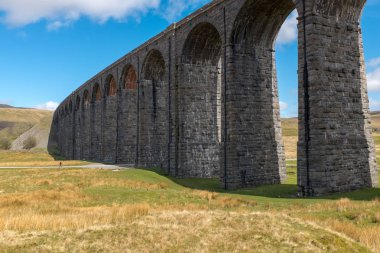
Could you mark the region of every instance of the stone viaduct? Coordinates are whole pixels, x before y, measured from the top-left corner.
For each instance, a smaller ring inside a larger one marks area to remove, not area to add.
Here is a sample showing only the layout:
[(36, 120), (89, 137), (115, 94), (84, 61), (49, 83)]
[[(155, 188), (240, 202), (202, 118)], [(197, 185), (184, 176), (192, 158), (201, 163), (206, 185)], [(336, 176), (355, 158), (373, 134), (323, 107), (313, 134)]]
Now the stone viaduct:
[(315, 196), (364, 188), (374, 187), (378, 182), (375, 148), (371, 134), (371, 130), (360, 20), (366, 0), (215, 0), (172, 26), (108, 67), (84, 84), (63, 101), (54, 114), (50, 145), (54, 144), (65, 158), (132, 164), (139, 167), (160, 167), (172, 176), (203, 178), (219, 177), (222, 186), (229, 189), (281, 183), (286, 175), (276, 75), (274, 43), (281, 26), (289, 14), (294, 10), (298, 12), (299, 110), (298, 178), (299, 193), (304, 196)]

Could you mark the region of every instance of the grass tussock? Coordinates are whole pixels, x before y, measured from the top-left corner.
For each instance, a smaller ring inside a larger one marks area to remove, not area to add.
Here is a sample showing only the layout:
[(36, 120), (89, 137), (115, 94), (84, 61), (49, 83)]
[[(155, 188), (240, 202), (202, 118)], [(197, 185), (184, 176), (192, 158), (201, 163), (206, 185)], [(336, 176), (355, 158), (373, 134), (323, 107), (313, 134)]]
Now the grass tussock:
[(150, 183), (139, 181), (135, 181), (126, 179), (122, 180), (118, 179), (110, 179), (106, 180), (98, 179), (92, 179), (91, 181), (87, 182), (85, 180), (80, 184), (85, 185), (88, 187), (105, 187), (103, 186), (121, 187), (127, 189), (139, 189), (154, 190), (158, 190), (167, 189), (168, 187), (167, 183), (163, 182), (157, 183)]
[(308, 220), (312, 221), (322, 226), (341, 233), (358, 242), (366, 246), (376, 252), (380, 252), (380, 202), (377, 198), (371, 201), (353, 201), (347, 198), (343, 198), (336, 201), (331, 201), (323, 202), (309, 206), (306, 211), (305, 208), (300, 208), (296, 213), (304, 217)]
[(67, 189), (67, 187), (56, 190), (40, 190), (28, 193), (16, 193), (0, 195), (0, 208), (9, 207), (14, 206), (16, 202), (18, 206), (24, 206), (37, 204), (41, 204), (46, 202), (55, 201), (64, 201), (66, 202), (74, 200), (77, 201), (85, 199), (85, 195), (79, 191), (70, 189)]
[(252, 200), (241, 198), (232, 197), (218, 194), (218, 193), (206, 191), (197, 190), (193, 190), (192, 193), (195, 196), (208, 201), (209, 206), (214, 206), (220, 208), (228, 208), (249, 207), (253, 207), (257, 205), (257, 202), (254, 200)]
[(16, 206), (20, 209), (16, 212), (9, 212), (9, 208), (0, 208), (0, 215), (2, 218), (0, 221), (0, 231), (43, 231), (47, 230), (51, 231), (87, 229), (94, 226), (101, 226), (120, 225), (129, 222), (135, 218), (148, 214), (150, 209), (148, 205), (144, 204), (128, 205), (99, 206), (93, 207), (74, 207), (63, 204), (56, 203), (51, 205), (48, 207), (43, 205), (38, 208), (23, 205), (19, 206), (17, 204), (19, 200), (15, 200)]

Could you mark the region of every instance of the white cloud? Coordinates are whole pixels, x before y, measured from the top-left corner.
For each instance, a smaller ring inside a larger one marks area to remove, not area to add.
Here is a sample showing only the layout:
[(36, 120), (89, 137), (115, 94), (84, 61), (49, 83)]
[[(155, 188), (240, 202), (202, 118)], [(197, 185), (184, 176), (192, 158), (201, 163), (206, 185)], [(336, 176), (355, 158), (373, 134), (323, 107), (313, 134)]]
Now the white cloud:
[(369, 67), (369, 71), (367, 72), (367, 76), (368, 90), (371, 92), (379, 92), (380, 90), (380, 58), (375, 58), (368, 61), (367, 66)]
[(53, 21), (55, 22), (48, 23), (47, 27), (46, 25), (47, 30), (52, 31), (60, 29), (60, 28), (69, 26), (71, 22), (69, 21)]
[(297, 40), (298, 36), (298, 32), (297, 23), (298, 25), (297, 16), (298, 16), (297, 11), (293, 11), (286, 20), (282, 26), (278, 35), (277, 40), (276, 42), (280, 45), (289, 44)]
[(289, 105), (286, 103), (281, 101), (279, 102), (281, 111), (284, 111), (288, 109)]
[(209, 0), (168, 0), (167, 4), (164, 8), (163, 12), (163, 16), (167, 21), (171, 22), (176, 21), (176, 19), (180, 17), (182, 13), (186, 10), (193, 9), (209, 2), (211, 1)]
[(368, 63), (368, 67), (373, 68), (380, 66), (380, 58), (373, 58), (375, 59), (371, 59)]
[(369, 73), (367, 75), (368, 90), (373, 92), (376, 91), (380, 91), (380, 67)]
[(59, 105), (59, 103), (53, 101), (49, 101), (43, 104), (37, 105), (33, 108), (44, 110), (48, 110), (52, 111), (56, 110), (56, 109)]
[(12, 27), (18, 27), (38, 22), (45, 19), (48, 23), (48, 29), (56, 29), (62, 26), (78, 19), (82, 16), (88, 17), (99, 22), (104, 22), (110, 19), (122, 20), (129, 16), (137, 17), (140, 14), (145, 12), (150, 9), (158, 8), (161, 0), (74, 0), (0, 0), (0, 11), (4, 12), (4, 15), (1, 21)]

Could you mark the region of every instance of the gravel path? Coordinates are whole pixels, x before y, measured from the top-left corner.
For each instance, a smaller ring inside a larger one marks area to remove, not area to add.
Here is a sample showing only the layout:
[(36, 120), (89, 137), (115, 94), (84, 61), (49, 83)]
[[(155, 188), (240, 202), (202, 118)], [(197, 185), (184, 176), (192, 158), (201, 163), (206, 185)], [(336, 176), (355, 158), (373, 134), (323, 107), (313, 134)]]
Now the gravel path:
[(63, 167), (57, 166), (9, 166), (1, 167), (0, 165), (0, 169), (27, 169), (31, 168), (48, 169), (58, 169), (62, 168), (63, 169), (74, 168), (93, 169), (100, 169), (115, 170), (128, 169), (132, 169), (134, 165), (122, 164), (115, 165), (99, 164), (87, 164), (89, 165), (65, 166), (61, 166)]

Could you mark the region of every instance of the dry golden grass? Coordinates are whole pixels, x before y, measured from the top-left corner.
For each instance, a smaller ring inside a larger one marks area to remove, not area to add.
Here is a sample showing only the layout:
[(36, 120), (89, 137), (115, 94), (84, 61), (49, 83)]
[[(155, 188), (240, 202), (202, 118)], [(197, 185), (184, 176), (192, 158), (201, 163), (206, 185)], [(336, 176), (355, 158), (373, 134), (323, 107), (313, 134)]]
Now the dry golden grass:
[(281, 252), (367, 252), (364, 248), (338, 234), (327, 231), (322, 228), (279, 214), (256, 212), (195, 211), (173, 211), (155, 212), (133, 214), (135, 218), (125, 223), (106, 226), (95, 226), (80, 230), (43, 231), (39, 233), (5, 232), (0, 233), (0, 243), (16, 250), (18, 245), (29, 252), (130, 252), (278, 252), (281, 248)]
[(320, 224), (333, 230), (341, 233), (363, 244), (372, 249), (376, 252), (380, 252), (380, 238), (379, 240), (380, 232), (380, 226), (364, 227), (359, 227), (351, 223), (346, 221), (342, 221), (334, 219), (329, 219)]
[[(8, 162), (0, 163), (0, 167), (51, 167), (56, 167), (60, 165), (60, 161), (45, 161), (37, 162), (39, 161), (35, 161), (33, 162)], [(62, 161), (63, 166), (72, 166), (85, 165), (90, 164), (90, 162), (80, 161)]]
[(283, 136), (284, 145), (285, 151), (285, 156), (287, 160), (294, 159), (298, 158), (297, 157), (297, 147), (298, 137), (294, 136)]
[(16, 151), (0, 151), (0, 167), (21, 167), (52, 166), (59, 166), (60, 162), (62, 162), (63, 166), (67, 166), (82, 165), (89, 164), (89, 162), (83, 161), (67, 161), (55, 160), (55, 158), (49, 154), (45, 152), (38, 152)]
[(293, 208), (293, 215), (300, 216), (308, 220), (316, 223), (323, 227), (339, 232), (358, 242), (359, 242), (376, 252), (380, 252), (380, 201), (376, 199), (372, 201), (352, 201), (346, 198), (344, 198), (337, 201), (331, 201), (314, 204), (305, 209), (306, 208)]
[[(84, 194), (80, 188), (72, 184), (66, 183), (55, 189), (49, 190), (39, 190), (28, 192), (18, 193), (0, 194), (0, 231), (8, 230), (25, 231), (59, 230), (62, 229), (83, 229), (97, 225), (107, 225), (120, 224), (137, 216), (147, 214), (149, 210), (149, 206), (145, 204), (127, 205), (95, 206), (81, 206), (87, 201), (91, 199)], [(43, 185), (53, 185), (52, 180), (39, 181)]]
[(276, 199), (214, 192), (185, 188), (154, 172), (141, 170), (128, 170), (117, 172), (101, 170), (88, 170), (72, 169), (68, 170), (36, 169), (13, 170), (0, 170), (0, 252), (97, 252), (253, 252), (274, 252), (280, 249), (286, 252), (369, 252), (357, 243), (361, 243), (376, 252), (380, 252), (379, 224), (380, 208), (378, 200), (362, 202), (343, 199), (337, 201), (315, 200), (306, 205), (292, 199), (276, 203)]
[(163, 182), (157, 183), (148, 183), (139, 181), (135, 181), (126, 179), (123, 180), (119, 179), (110, 179), (106, 180), (98, 179), (93, 179), (89, 182), (83, 181), (82, 184), (86, 184), (87, 187), (111, 186), (114, 187), (121, 187), (125, 189), (139, 189), (154, 190), (165, 189), (169, 188), (167, 184)]
[(19, 208), (16, 213), (13, 209), (11, 213), (9, 208), (0, 208), (0, 215), (2, 218), (0, 221), (0, 231), (46, 231), (69, 230), (87, 229), (94, 226), (104, 226), (125, 224), (126, 223), (137, 217), (145, 215), (149, 212), (149, 205), (144, 204), (104, 206), (88, 207), (73, 207), (57, 203), (47, 206), (41, 205), (37, 210), (32, 206), (25, 205), (25, 203), (13, 202), (14, 206), (18, 206)]

